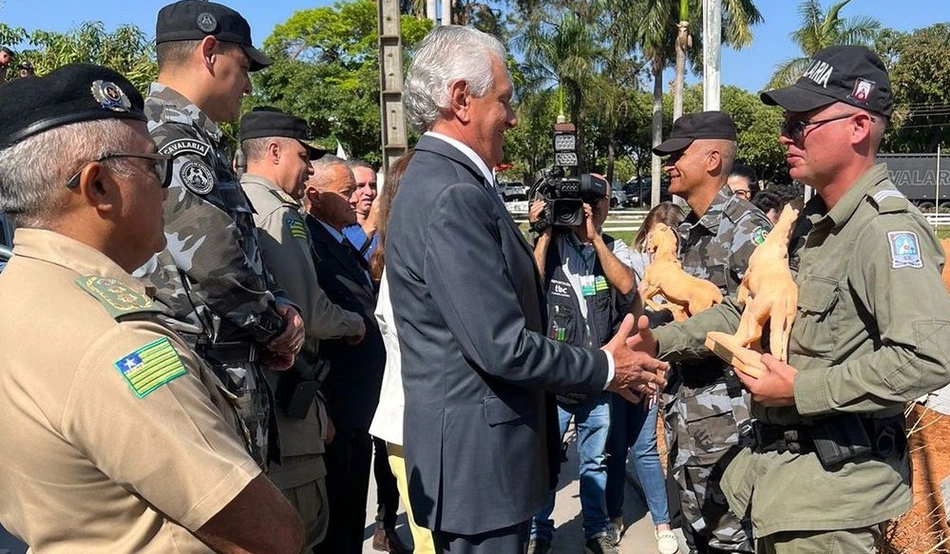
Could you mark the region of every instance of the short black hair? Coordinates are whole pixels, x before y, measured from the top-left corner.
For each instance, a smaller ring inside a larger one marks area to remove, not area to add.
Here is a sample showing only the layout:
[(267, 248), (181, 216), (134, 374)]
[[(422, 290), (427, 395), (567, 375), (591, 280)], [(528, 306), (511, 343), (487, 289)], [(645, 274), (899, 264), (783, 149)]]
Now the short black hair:
[(15, 56), (15, 52), (11, 49), (9, 47), (3, 46), (5, 47), (0, 47), (0, 51), (4, 52), (13, 57)]
[(751, 197), (754, 197), (761, 190), (758, 184), (756, 172), (751, 167), (741, 164), (734, 164), (730, 173), (730, 176), (736, 176), (745, 177), (749, 182)]

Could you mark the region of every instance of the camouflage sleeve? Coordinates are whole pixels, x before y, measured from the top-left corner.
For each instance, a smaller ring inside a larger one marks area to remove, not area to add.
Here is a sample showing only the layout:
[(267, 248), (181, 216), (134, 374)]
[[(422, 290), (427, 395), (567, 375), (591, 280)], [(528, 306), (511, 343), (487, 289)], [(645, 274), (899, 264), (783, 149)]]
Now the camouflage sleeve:
[[(802, 371), (797, 375), (794, 388), (796, 407), (800, 414), (812, 415), (835, 411), (860, 412), (877, 411), (883, 406), (900, 405), (947, 385), (950, 380), (950, 300), (941, 281), (940, 271), (944, 257), (933, 232), (921, 217), (903, 213), (876, 216), (861, 233), (852, 253), (848, 274), (850, 288), (863, 309), (872, 315), (879, 337), (877, 347), (867, 355), (851, 357), (825, 371)], [(900, 241), (904, 241), (906, 256), (898, 254)], [(863, 325), (860, 319), (854, 318), (850, 325)]]
[(258, 214), (258, 225), (265, 264), (279, 284), (283, 286), (290, 300), (301, 305), (307, 338), (333, 339), (356, 334), (361, 329), (362, 317), (358, 314), (343, 309), (330, 301), (318, 282), (310, 251), (309, 240), (304, 221), (297, 211), (287, 206), (281, 206), (267, 214)]
[(735, 273), (736, 281), (741, 281), (748, 267), (749, 258), (757, 245), (761, 244), (772, 226), (768, 219), (758, 209), (752, 209), (745, 212), (738, 220), (735, 226), (731, 243), (729, 264), (731, 271)]
[(250, 207), (228, 167), (218, 160), (212, 147), (186, 126), (178, 124), (165, 124), (149, 130), (160, 152), (174, 155), (173, 177), (164, 206), (167, 250), (188, 280), (188, 292), (192, 302), (206, 306), (218, 317), (251, 336), (257, 342), (266, 343), (282, 330), (283, 319), (276, 310), (276, 303), (262, 264)]

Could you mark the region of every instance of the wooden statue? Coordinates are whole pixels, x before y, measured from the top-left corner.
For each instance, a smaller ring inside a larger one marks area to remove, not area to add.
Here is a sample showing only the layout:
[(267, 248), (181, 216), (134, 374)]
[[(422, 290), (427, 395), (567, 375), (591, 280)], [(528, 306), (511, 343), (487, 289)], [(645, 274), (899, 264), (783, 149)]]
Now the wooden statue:
[[(646, 241), (646, 252), (652, 255), (652, 261), (646, 269), (642, 280), (638, 287), (638, 293), (646, 305), (656, 312), (667, 310), (671, 311), (675, 321), (684, 321), (689, 317), (722, 301), (722, 294), (713, 283), (690, 275), (684, 271), (677, 257), (677, 238), (674, 230), (662, 223), (658, 223), (648, 235)], [(668, 301), (664, 304), (655, 303), (652, 298), (659, 293)]]
[(738, 290), (737, 299), (744, 307), (735, 336), (719, 332), (707, 333), (706, 346), (721, 358), (737, 369), (753, 377), (758, 377), (765, 371), (761, 360), (761, 346), (760, 341), (765, 323), (770, 323), (769, 345), (772, 355), (783, 362), (787, 362), (787, 352), (790, 333), (797, 309), (798, 291), (788, 266), (788, 242), (798, 216), (798, 211), (787, 204), (773, 229), (762, 244), (758, 245), (749, 259), (748, 267)]

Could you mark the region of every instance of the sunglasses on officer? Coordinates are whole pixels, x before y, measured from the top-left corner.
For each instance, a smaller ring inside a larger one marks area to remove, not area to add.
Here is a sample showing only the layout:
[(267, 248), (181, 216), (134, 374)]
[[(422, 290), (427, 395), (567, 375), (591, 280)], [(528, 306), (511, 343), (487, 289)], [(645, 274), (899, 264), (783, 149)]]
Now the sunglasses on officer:
[(160, 183), (161, 188), (166, 188), (170, 185), (172, 173), (173, 159), (170, 155), (151, 153), (107, 153), (95, 159), (85, 163), (83, 165), (75, 175), (66, 182), (67, 188), (75, 188), (79, 183), (81, 173), (85, 166), (93, 162), (104, 162), (112, 159), (127, 158), (134, 158), (151, 160), (150, 169)]
[[(863, 112), (851, 112), (833, 117), (819, 120), (807, 120), (786, 116), (781, 125), (781, 134), (789, 137), (792, 141), (797, 142), (802, 141), (807, 134), (808, 127), (815, 127), (837, 121), (848, 119), (857, 114)], [(875, 118), (871, 115), (870, 120), (875, 123)]]

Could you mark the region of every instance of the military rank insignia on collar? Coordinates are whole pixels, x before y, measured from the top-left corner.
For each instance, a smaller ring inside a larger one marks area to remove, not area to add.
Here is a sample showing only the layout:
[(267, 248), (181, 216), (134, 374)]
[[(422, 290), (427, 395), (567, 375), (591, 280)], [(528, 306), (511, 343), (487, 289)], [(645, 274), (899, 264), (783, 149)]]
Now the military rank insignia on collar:
[(187, 372), (177, 352), (170, 343), (167, 337), (162, 337), (128, 354), (113, 364), (138, 398), (143, 398), (152, 392), (171, 381), (186, 374)]
[(918, 268), (922, 268), (923, 264), (920, 252), (918, 237), (915, 232), (907, 231), (893, 231), (887, 233), (890, 249), (892, 268), (896, 269), (905, 267)]
[(91, 90), (92, 95), (100, 104), (102, 108), (117, 112), (131, 112), (131, 102), (123, 90), (117, 85), (109, 81), (97, 80), (92, 83)]

